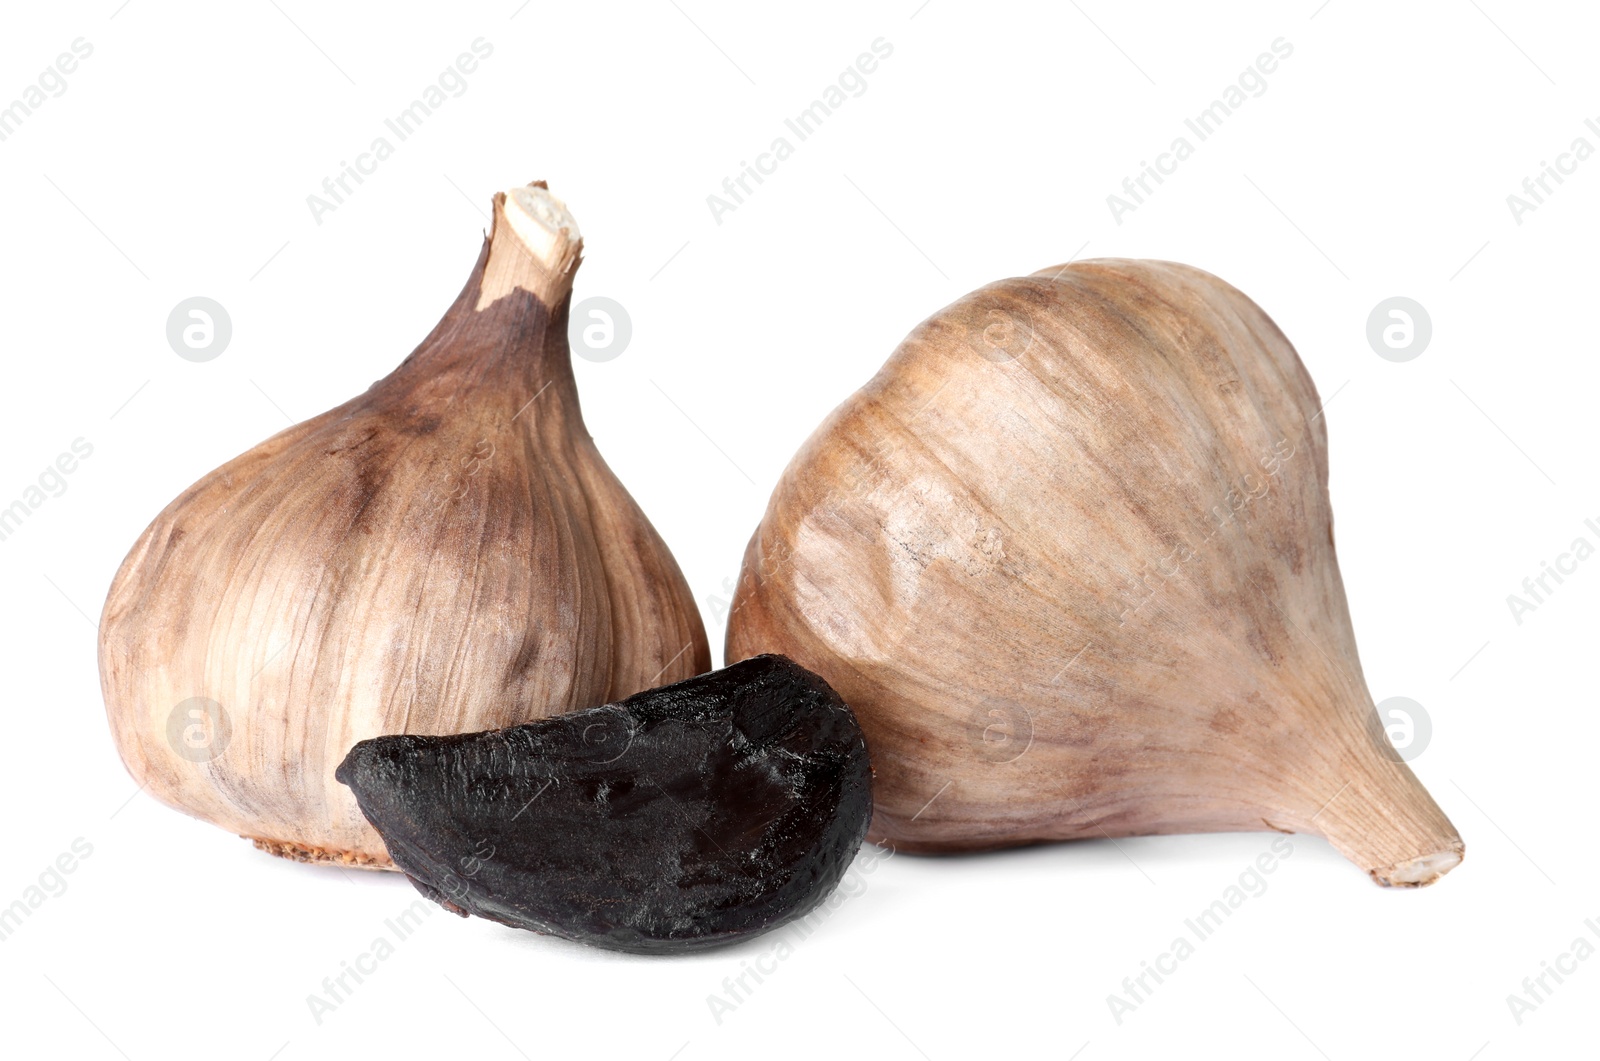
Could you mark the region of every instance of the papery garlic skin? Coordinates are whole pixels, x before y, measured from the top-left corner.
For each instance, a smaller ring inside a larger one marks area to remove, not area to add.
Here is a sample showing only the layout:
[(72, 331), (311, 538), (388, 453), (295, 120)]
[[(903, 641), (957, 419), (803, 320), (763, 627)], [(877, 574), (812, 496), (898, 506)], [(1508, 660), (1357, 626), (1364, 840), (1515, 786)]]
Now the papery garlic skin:
[(356, 741), (391, 733), (447, 734), (495, 728), (605, 703), (710, 669), (709, 646), (691, 593), (668, 549), (602, 459), (582, 421), (566, 337), (573, 274), (581, 258), (581, 241), (565, 207), (539, 183), (495, 198), (494, 226), (465, 288), (430, 336), (388, 377), (340, 407), (286, 430), (207, 475), (168, 506), (138, 540), (110, 588), (101, 625), (101, 682), (116, 744), (133, 778), (155, 797), (291, 858), (392, 869), (385, 847), (333, 772)]
[(1259, 307), (1219, 278), (1170, 262), (1084, 261), (987, 286), (942, 309), (910, 334), (876, 376), (824, 422), (788, 466), (749, 545), (729, 619), (726, 660), (779, 652), (823, 676), (858, 713), (875, 767), (873, 839), (907, 851), (960, 851), (1075, 838), (1264, 829), (1320, 834), (1382, 885), (1426, 885), (1461, 861), (1460, 835), (1384, 739), (1362, 674), (1332, 540), (1325, 422), (1314, 386), (1290, 343)]

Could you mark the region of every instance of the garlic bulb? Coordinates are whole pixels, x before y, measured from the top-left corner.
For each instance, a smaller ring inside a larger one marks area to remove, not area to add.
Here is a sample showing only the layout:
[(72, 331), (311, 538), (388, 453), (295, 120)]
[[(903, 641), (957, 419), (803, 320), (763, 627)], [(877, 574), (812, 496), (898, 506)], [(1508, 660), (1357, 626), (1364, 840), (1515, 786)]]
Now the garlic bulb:
[(1193, 268), (1161, 262), (1100, 259), (996, 283), (963, 297), (916, 328), (873, 379), (828, 418), (786, 469), (746, 553), (728, 629), (727, 660), (779, 652), (823, 676), (857, 712), (875, 770), (873, 839), (910, 851), (957, 851), (1072, 838), (1269, 829), (1320, 834), (1382, 885), (1426, 885), (1461, 861), (1460, 836), (1381, 733), (1359, 663), (1331, 534), (1325, 426), (1315, 388), (1291, 345), (1261, 309), (1225, 282)]
[(254, 840), (265, 851), (303, 860), (392, 869), (385, 847), (334, 772), (354, 743), (386, 733), (445, 734), (497, 728), (604, 703), (709, 670), (709, 647), (689, 588), (666, 546), (603, 461), (581, 418), (566, 334), (573, 275), (582, 254), (579, 233), (566, 208), (539, 183), (495, 197), (493, 227), (467, 285), (432, 333), (396, 370), (357, 398), (269, 439), (209, 474), (171, 503), (137, 541), (110, 588), (101, 625), (102, 685), (115, 742), (133, 778), (167, 804)]

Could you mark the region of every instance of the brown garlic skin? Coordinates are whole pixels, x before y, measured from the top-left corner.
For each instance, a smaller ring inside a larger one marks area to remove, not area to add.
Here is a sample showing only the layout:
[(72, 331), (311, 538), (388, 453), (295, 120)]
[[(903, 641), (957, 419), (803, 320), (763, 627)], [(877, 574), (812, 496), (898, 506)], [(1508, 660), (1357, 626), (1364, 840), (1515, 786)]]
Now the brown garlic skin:
[(874, 378), (824, 421), (787, 468), (748, 547), (729, 621), (726, 660), (779, 652), (825, 677), (858, 714), (875, 767), (873, 840), (910, 852), (951, 852), (1087, 837), (1272, 829), (1321, 835), (1382, 885), (1426, 885), (1461, 861), (1460, 835), (1383, 738), (1360, 665), (1334, 549), (1328, 493), (1326, 428), (1316, 390), (1292, 346), (1262, 310), (1233, 287), (1197, 269), (1163, 262), (1098, 259), (994, 283), (941, 310), (911, 333)]
[[(494, 198), (494, 227), (464, 289), (429, 337), (393, 373), (350, 402), (286, 430), (214, 471), (170, 503), (138, 540), (110, 588), (101, 625), (102, 684), (113, 735), (129, 772), (152, 796), (291, 858), (392, 869), (385, 847), (333, 771), (356, 742), (386, 733), (447, 734), (497, 728), (609, 702), (710, 669), (709, 648), (693, 597), (670, 552), (603, 460), (582, 422), (567, 342), (568, 309), (582, 243), (567, 211), (540, 183)], [(228, 727), (173, 720), (197, 696), (221, 705)], [(201, 751), (180, 748), (195, 735)]]

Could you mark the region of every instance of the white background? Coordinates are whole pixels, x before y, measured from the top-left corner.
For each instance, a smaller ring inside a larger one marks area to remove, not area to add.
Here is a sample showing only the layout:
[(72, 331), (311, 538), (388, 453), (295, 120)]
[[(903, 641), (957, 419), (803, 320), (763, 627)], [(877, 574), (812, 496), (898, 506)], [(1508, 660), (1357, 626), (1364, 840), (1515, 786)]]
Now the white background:
[[(79, 837), (93, 852), (0, 948), (0, 1029), (8, 1056), (249, 1059), (360, 1056), (725, 1058), (814, 1056), (968, 1057), (1541, 1057), (1591, 1052), (1600, 960), (1588, 960), (1518, 1025), (1505, 999), (1600, 920), (1594, 842), (1596, 560), (1516, 623), (1505, 599), (1600, 518), (1593, 478), (1598, 160), (1588, 160), (1519, 225), (1506, 198), (1600, 118), (1596, 15), (1577, 4), (1425, 3), (1164, 4), (736, 3), (344, 5), (103, 2), (8, 6), (0, 39), (0, 105), (82, 36), (94, 53), (0, 148), (5, 392), (0, 507), (82, 436), (94, 453), (0, 550), (6, 735), (0, 906), (17, 898)], [(782, 466), (823, 415), (870, 376), (915, 323), (975, 286), (1082, 256), (1164, 257), (1208, 268), (1252, 295), (1295, 342), (1328, 404), (1337, 544), (1374, 697), (1411, 696), (1430, 713), (1434, 737), (1413, 765), (1466, 837), (1467, 862), (1434, 888), (1386, 892), (1313, 837), (1142, 1006), (1116, 1023), (1106, 1002), (1267, 848), (1272, 834), (1087, 842), (955, 860), (893, 857), (734, 1012), (714, 1021), (706, 997), (772, 947), (771, 938), (689, 959), (638, 960), (437, 913), (320, 1025), (305, 1001), (414, 897), (402, 878), (295, 866), (137, 794), (109, 740), (97, 681), (94, 626), (110, 577), (140, 530), (169, 499), (213, 466), (382, 377), (427, 333), (473, 265), (491, 193), (539, 177), (570, 205), (586, 237), (576, 296), (607, 295), (628, 307), (635, 336), (618, 360), (576, 364), (589, 429), (687, 572), (720, 658), (725, 591)], [(305, 200), (479, 36), (495, 51), (454, 97), (319, 226)], [(716, 223), (705, 201), (880, 36), (894, 54), (745, 204)], [(1105, 201), (1280, 36), (1294, 54), (1148, 201), (1117, 223)], [(232, 345), (209, 364), (181, 361), (164, 337), (168, 311), (194, 294), (219, 300), (233, 320)], [(1368, 311), (1393, 294), (1417, 299), (1433, 318), (1432, 344), (1408, 364), (1380, 360), (1364, 338)]]

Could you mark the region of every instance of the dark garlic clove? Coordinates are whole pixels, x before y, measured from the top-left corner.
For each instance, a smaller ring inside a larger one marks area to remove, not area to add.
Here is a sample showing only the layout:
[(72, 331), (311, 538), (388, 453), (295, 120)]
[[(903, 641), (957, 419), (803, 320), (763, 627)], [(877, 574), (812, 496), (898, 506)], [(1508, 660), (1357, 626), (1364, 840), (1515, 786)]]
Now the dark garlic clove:
[(454, 736), (388, 735), (356, 744), (337, 771), (398, 864), (422, 893), (454, 911), (614, 949), (642, 953), (679, 952), (730, 943), (768, 930), (811, 910), (837, 886), (865, 836), (871, 811), (870, 770), (864, 739), (852, 712), (822, 679), (781, 656), (765, 655), (615, 703), (501, 730)]

